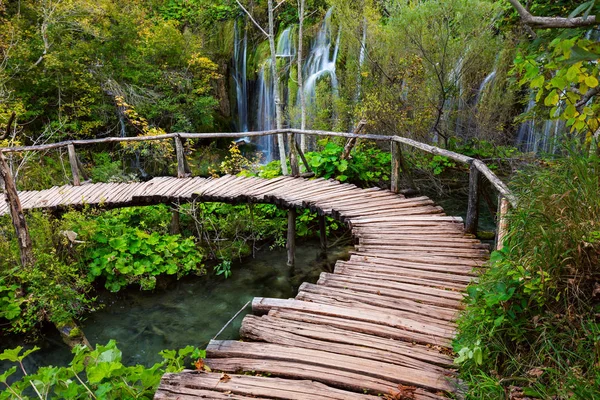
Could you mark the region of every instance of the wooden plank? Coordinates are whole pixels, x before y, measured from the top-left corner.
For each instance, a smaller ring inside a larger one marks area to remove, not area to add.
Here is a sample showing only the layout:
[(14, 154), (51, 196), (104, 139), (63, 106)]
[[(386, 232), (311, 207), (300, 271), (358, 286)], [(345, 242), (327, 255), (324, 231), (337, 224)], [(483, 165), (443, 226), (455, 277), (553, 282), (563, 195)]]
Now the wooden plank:
[[(267, 336), (273, 340), (279, 340), (270, 334), (271, 331), (276, 331), (282, 335), (313, 339), (319, 343), (323, 342), (336, 343), (383, 351), (396, 359), (395, 363), (408, 363), (414, 367), (426, 365), (433, 365), (443, 368), (455, 368), (453, 357), (449, 355), (448, 349), (421, 345), (372, 335), (338, 328), (331, 326), (305, 322), (299, 320), (280, 318), (274, 315), (282, 313), (278, 311), (272, 311), (267, 315), (259, 316), (247, 315), (242, 322), (240, 333), (243, 338), (270, 342)], [(303, 346), (304, 341), (299, 341), (299, 346)], [(420, 361), (415, 364), (412, 360)], [(261, 336), (259, 340), (255, 335)], [(268, 333), (263, 336), (263, 332)]]
[(463, 275), (444, 273), (439, 273), (423, 270), (405, 268), (378, 266), (366, 263), (343, 263), (337, 262), (334, 273), (339, 274), (361, 277), (369, 277), (375, 279), (385, 279), (393, 281), (409, 283), (416, 282), (427, 286), (460, 290), (465, 288), (475, 278), (467, 275)]
[(472, 248), (468, 248), (444, 247), (440, 246), (436, 247), (428, 246), (397, 246), (386, 244), (374, 245), (376, 244), (370, 244), (364, 245), (360, 244), (355, 246), (356, 249), (367, 255), (370, 254), (381, 254), (382, 252), (387, 254), (418, 255), (429, 257), (448, 257), (464, 259), (476, 259), (487, 260), (489, 253), (487, 250)]
[(369, 293), (375, 293), (381, 296), (392, 297), (400, 299), (410, 299), (425, 304), (439, 305), (440, 307), (449, 306), (458, 309), (462, 308), (461, 303), (463, 297), (463, 293), (453, 290), (447, 290), (441, 289), (427, 285), (420, 281), (408, 280), (412, 283), (399, 282), (389, 279), (374, 279), (364, 276), (359, 277), (339, 274), (341, 273), (330, 273), (322, 272), (317, 283), (321, 285), (335, 287), (346, 287), (353, 290), (362, 291)]
[[(423, 257), (412, 257), (409, 255), (400, 255), (396, 258), (389, 254), (381, 255), (368, 255), (362, 252), (351, 252), (351, 256), (349, 262), (354, 265), (366, 265), (377, 268), (381, 271), (393, 272), (396, 268), (403, 273), (408, 270), (432, 272), (455, 276), (463, 275), (467, 277), (477, 276), (473, 267), (464, 265), (460, 263), (456, 264), (446, 264), (438, 262), (439, 260), (427, 260)], [(469, 281), (471, 278), (461, 279), (457, 277), (452, 281)], [(436, 276), (434, 273), (432, 276)]]
[(485, 262), (482, 260), (477, 260), (459, 257), (441, 256), (424, 256), (396, 253), (389, 251), (380, 251), (373, 254), (350, 252), (351, 255), (355, 255), (366, 260), (375, 261), (383, 263), (394, 263), (398, 262), (398, 265), (405, 267), (424, 268), (432, 270), (444, 270), (454, 273), (461, 271), (465, 274), (469, 274), (474, 275), (473, 270), (476, 267), (481, 267)]
[(356, 310), (373, 310), (378, 312), (387, 313), (403, 318), (408, 318), (413, 319), (442, 328), (449, 329), (456, 329), (452, 321), (458, 316), (458, 310), (425, 304), (421, 305), (417, 302), (404, 299), (400, 299), (381, 296), (376, 293), (362, 293), (348, 288), (316, 285), (304, 282), (301, 286), (295, 299), (299, 300), (330, 305), (341, 305), (345, 307), (350, 307)]
[(310, 349), (303, 349), (268, 343), (260, 343), (229, 341), (211, 341), (207, 347), (207, 364), (214, 366), (219, 369), (217, 360), (222, 359), (229, 361), (233, 359), (244, 360), (260, 359), (261, 363), (266, 366), (280, 362), (311, 369), (315, 367), (320, 369), (324, 368), (329, 371), (346, 372), (362, 376), (363, 383), (371, 377), (389, 383), (392, 388), (396, 384), (402, 384), (419, 387), (433, 391), (453, 392), (455, 388), (451, 378), (437, 372), (418, 370), (401, 366), (388, 364), (372, 360)]
[(167, 388), (172, 392), (181, 393), (181, 388), (185, 389), (185, 394), (191, 395), (195, 394), (195, 390), (211, 390), (218, 393), (235, 396), (250, 396), (250, 398), (288, 399), (295, 400), (376, 400), (378, 397), (335, 389), (320, 383), (308, 380), (295, 380), (246, 375), (239, 375), (231, 374), (226, 377), (221, 373), (206, 373), (194, 371), (184, 371), (180, 373), (168, 373), (163, 376), (158, 394)]
[(369, 322), (348, 319), (343, 317), (316, 314), (300, 311), (272, 309), (268, 314), (269, 316), (325, 326), (332, 327), (352, 332), (357, 332), (383, 338), (393, 339), (416, 345), (433, 346), (437, 348), (447, 348), (450, 352), (451, 342), (446, 340), (431, 337), (424, 341), (414, 340), (413, 336), (405, 330)]
[[(382, 394), (398, 392), (397, 385), (384, 380), (341, 370), (334, 370), (324, 367), (283, 361), (240, 358), (219, 358), (215, 359), (207, 359), (206, 363), (214, 370), (229, 372), (234, 372), (242, 370), (264, 373), (278, 377), (288, 377), (294, 379), (307, 379), (321, 382), (330, 386), (362, 393)], [(440, 400), (446, 398), (418, 388), (414, 393), (414, 400)]]
[[(330, 340), (337, 334), (343, 336), (348, 332), (343, 330), (331, 331), (320, 340), (298, 335), (282, 324), (286, 320), (279, 320), (279, 323), (271, 323), (264, 321), (265, 317), (247, 316), (242, 324), (241, 334), (245, 342), (252, 341), (264, 342), (286, 346), (307, 349), (326, 351), (336, 354), (345, 355), (378, 361), (413, 369), (446, 374), (453, 372), (446, 367), (436, 365), (406, 356), (404, 354), (365, 346), (365, 343), (359, 342), (349, 344), (339, 343)], [(363, 335), (368, 344), (373, 336)]]
[(255, 313), (266, 313), (272, 309), (299, 311), (327, 316), (332, 316), (345, 319), (372, 323), (395, 328), (404, 332), (405, 338), (420, 343), (426, 343), (445, 344), (449, 343), (454, 334), (454, 330), (422, 322), (415, 318), (413, 319), (391, 315), (385, 313), (373, 311), (355, 310), (353, 308), (334, 305), (319, 304), (290, 299), (255, 298), (252, 303), (252, 308)]

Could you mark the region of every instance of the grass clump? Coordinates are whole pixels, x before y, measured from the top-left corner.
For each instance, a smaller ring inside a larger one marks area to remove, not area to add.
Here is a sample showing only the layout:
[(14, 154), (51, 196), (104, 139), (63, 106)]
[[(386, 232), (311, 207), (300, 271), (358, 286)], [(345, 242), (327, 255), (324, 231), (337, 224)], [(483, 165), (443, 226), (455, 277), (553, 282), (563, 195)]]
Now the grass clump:
[(513, 188), (519, 199), (519, 206), (508, 215), (510, 229), (502, 250), (493, 253), (489, 265), (477, 283), (468, 288), (467, 306), (459, 322), (459, 334), (454, 344), (458, 357), (456, 361), (462, 366), (462, 377), (469, 386), (468, 398), (479, 399), (517, 398), (600, 399), (600, 158), (571, 156), (523, 171), (514, 179)]

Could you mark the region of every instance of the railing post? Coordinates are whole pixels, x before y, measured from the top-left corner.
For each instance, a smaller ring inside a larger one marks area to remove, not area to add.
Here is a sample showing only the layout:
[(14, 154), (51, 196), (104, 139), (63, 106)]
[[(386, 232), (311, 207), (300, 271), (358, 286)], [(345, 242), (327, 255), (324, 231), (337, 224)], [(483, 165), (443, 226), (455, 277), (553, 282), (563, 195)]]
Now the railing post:
[(286, 246), (287, 250), (287, 265), (291, 267), (295, 266), (295, 245), (296, 223), (296, 219), (297, 211), (294, 209), (289, 209), (288, 212), (288, 223), (287, 242)]
[(13, 177), (4, 154), (0, 150), (0, 175), (4, 181), (4, 193), (8, 204), (13, 226), (14, 227), (19, 247), (21, 263), (22, 267), (27, 268), (32, 267), (35, 261), (33, 253), (31, 238)]
[(79, 173), (77, 158), (74, 145), (72, 143), (67, 145), (68, 151), (69, 161), (73, 178), (73, 185), (75, 186), (79, 186), (81, 185), (81, 181)]
[(391, 153), (392, 157), (391, 174), (390, 178), (391, 180), (391, 186), (390, 190), (394, 193), (398, 193), (400, 189), (401, 163), (401, 159), (402, 155), (401, 150), (400, 143), (393, 140), (391, 142)]
[(325, 215), (319, 215), (318, 218), (319, 226), (320, 240), (320, 244), (321, 256), (326, 256), (327, 252), (327, 246), (326, 225), (326, 219)]
[(177, 164), (177, 178), (183, 178), (188, 176), (188, 171), (186, 167), (186, 161), (184, 152), (184, 148), (180, 137), (178, 135), (174, 138), (176, 150)]
[(474, 163), (471, 162), (469, 174), (469, 184), (468, 207), (465, 225), (465, 229), (466, 233), (476, 235), (477, 233), (479, 216), (479, 171)]
[(508, 221), (506, 217), (509, 209), (510, 204), (508, 200), (504, 196), (500, 196), (499, 200), (498, 205), (499, 210), (498, 215), (496, 246), (496, 250), (502, 250), (503, 246), (504, 239), (508, 231)]
[(294, 133), (288, 133), (289, 140), (290, 158), (291, 176), (299, 176), (300, 172), (297, 154), (297, 145), (296, 138)]

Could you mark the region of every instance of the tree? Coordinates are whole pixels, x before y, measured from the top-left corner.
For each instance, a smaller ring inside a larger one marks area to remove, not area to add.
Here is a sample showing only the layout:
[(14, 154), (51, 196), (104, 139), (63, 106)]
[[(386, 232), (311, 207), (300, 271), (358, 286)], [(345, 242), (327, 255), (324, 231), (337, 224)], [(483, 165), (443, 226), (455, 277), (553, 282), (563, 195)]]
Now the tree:
[[(298, 75), (297, 79), (298, 81), (298, 92), (300, 100), (301, 114), (301, 130), (306, 130), (306, 101), (304, 91), (304, 87), (302, 67), (303, 57), (303, 34), (305, 14), (305, 0), (298, 0), (298, 14), (299, 18), (298, 35), (297, 65)], [(300, 146), (302, 152), (305, 152), (307, 147), (306, 140), (306, 135), (302, 135)]]
[[(283, 105), (281, 98), (279, 84), (279, 74), (277, 66), (274, 26), (274, 11), (287, 0), (283, 0), (274, 6), (273, 0), (268, 0), (268, 32), (258, 23), (250, 12), (237, 0), (236, 2), (254, 24), (267, 38), (269, 42), (270, 52), (270, 62), (271, 74), (274, 82), (274, 97), (276, 109), (276, 127), (278, 130), (283, 129)], [(280, 161), (282, 172), (285, 176), (289, 174), (287, 166), (285, 146), (285, 139), (283, 134), (278, 134), (278, 144)]]

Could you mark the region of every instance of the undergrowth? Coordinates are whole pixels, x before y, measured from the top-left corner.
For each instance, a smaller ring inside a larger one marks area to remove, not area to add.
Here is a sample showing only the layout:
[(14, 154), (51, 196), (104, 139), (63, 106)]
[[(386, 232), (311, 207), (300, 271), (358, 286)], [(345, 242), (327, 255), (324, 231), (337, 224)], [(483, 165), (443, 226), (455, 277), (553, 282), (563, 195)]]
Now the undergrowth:
[(600, 399), (600, 160), (596, 157), (571, 156), (523, 171), (514, 178), (513, 188), (519, 200), (518, 207), (509, 214), (510, 229), (502, 250), (493, 253), (487, 270), (479, 277), (479, 282), (468, 288), (467, 306), (459, 322), (459, 335), (455, 342), (455, 349), (458, 353), (457, 361), (462, 365), (462, 377), (469, 386), (469, 399), (532, 398), (557, 399)]

